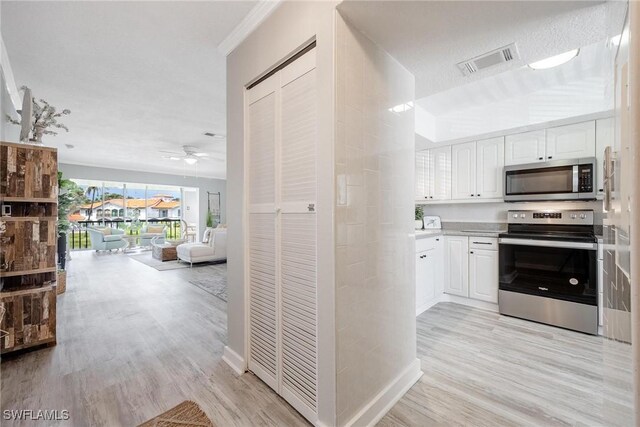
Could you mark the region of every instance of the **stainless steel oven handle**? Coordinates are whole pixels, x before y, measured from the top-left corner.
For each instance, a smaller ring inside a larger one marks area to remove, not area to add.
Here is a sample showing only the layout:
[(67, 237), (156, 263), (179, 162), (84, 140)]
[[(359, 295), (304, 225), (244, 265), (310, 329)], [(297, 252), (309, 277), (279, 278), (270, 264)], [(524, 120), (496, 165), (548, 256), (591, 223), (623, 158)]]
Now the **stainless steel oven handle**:
[(505, 244), (527, 246), (547, 247), (562, 248), (576, 249), (597, 250), (597, 243), (563, 241), (541, 240), (511, 238), (510, 238), (499, 238), (499, 244)]

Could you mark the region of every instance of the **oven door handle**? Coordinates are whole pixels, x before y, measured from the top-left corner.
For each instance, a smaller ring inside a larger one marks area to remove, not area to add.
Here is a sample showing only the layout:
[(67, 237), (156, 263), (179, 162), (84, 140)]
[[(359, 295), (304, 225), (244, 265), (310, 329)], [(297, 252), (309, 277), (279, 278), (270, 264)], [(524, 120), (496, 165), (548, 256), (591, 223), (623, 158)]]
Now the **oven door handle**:
[(543, 240), (508, 238), (499, 238), (499, 244), (503, 244), (527, 246), (562, 248), (576, 249), (597, 250), (597, 243), (563, 241)]

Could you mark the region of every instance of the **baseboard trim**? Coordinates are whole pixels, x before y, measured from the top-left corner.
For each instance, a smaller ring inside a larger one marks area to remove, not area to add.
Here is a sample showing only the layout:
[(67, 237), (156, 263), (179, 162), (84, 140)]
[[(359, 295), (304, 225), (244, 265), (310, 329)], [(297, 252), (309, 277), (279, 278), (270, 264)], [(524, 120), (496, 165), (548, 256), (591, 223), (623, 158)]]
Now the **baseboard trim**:
[(345, 424), (349, 427), (354, 426), (374, 426), (404, 395), (420, 378), (424, 374), (421, 370), (421, 364), (419, 359), (415, 359), (396, 379), (389, 384), (379, 393), (360, 411)]
[(416, 311), (416, 317), (426, 311), (440, 302), (441, 302), (441, 298), (438, 297), (419, 307)]
[(246, 364), (244, 359), (233, 350), (227, 346), (225, 346), (222, 358), (222, 360), (226, 362), (238, 375), (243, 375), (246, 371)]

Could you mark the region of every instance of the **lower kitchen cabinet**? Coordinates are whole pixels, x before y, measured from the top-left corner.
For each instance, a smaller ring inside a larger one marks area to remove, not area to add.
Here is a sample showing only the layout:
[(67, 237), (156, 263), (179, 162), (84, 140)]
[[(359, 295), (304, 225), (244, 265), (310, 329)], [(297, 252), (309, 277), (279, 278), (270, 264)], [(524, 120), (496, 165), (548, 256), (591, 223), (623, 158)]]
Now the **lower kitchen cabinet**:
[(444, 292), (453, 295), (494, 303), (498, 303), (498, 284), (499, 280), (498, 257), (498, 246), (496, 238), (457, 236), (446, 236), (446, 248)]
[(416, 315), (420, 314), (437, 302), (443, 292), (443, 270), (442, 266), (443, 250), (443, 236), (418, 239), (416, 241)]
[(469, 251), (469, 297), (475, 299), (493, 303), (498, 303), (499, 258), (497, 250), (490, 250), (474, 249)]
[(468, 265), (468, 238), (465, 236), (446, 236), (445, 241), (445, 253), (444, 292), (449, 294), (467, 297), (469, 296)]

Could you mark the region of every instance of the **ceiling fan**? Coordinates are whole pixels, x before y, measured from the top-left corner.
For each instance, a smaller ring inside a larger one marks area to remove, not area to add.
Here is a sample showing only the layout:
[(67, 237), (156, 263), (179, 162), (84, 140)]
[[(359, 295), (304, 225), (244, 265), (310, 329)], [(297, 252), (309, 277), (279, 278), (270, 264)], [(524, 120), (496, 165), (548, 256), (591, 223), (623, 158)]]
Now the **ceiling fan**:
[(198, 148), (191, 146), (186, 145), (182, 147), (184, 153), (179, 153), (170, 151), (166, 151), (162, 150), (160, 152), (166, 154), (162, 156), (163, 158), (177, 161), (182, 160), (188, 165), (192, 165), (196, 164), (200, 160), (205, 160), (209, 157), (208, 153), (200, 151)]

